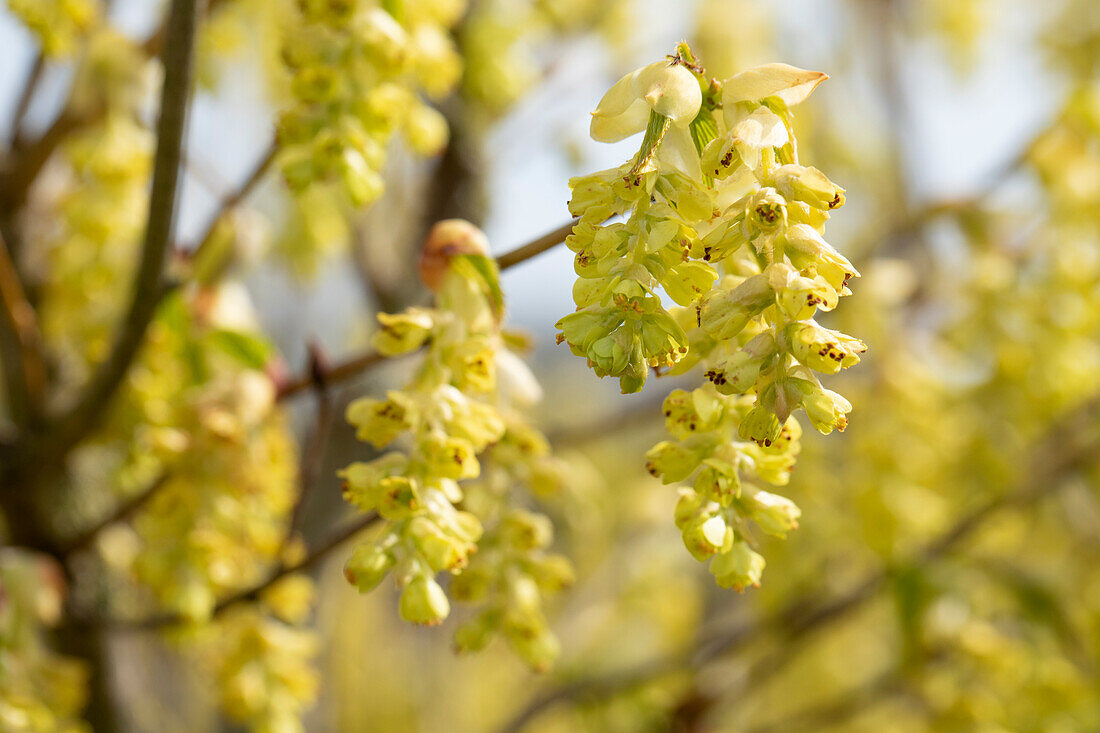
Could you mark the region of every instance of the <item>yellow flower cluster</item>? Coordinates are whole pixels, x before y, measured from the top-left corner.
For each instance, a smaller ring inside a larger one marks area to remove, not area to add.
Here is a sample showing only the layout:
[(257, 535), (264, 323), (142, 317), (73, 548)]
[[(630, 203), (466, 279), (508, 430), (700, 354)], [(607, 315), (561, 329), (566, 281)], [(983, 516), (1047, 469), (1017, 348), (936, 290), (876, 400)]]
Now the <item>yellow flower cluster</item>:
[(0, 690), (0, 728), (11, 733), (89, 733), (90, 729), (79, 717), (86, 700), (86, 670), (80, 662), (53, 652), (44, 639), (46, 629), (59, 620), (63, 601), (63, 581), (53, 564), (33, 555), (9, 548), (0, 553)]
[(408, 0), (398, 3), (380, 3), (373, 0), (306, 0), (300, 3), (300, 13), (286, 33), (282, 57), (291, 77), (292, 106), (281, 114), (279, 129), (283, 172), (291, 188), (303, 194), (318, 186), (339, 194), (354, 207), (372, 203), (384, 190), (382, 174), (388, 142), (398, 130), (415, 153), (432, 156), (445, 146), (449, 134), (443, 116), (422, 99), (422, 94), (437, 98), (445, 95), (457, 84), (463, 66), (449, 30), (465, 13), (465, 0)]
[[(844, 205), (844, 192), (817, 169), (800, 165), (789, 108), (803, 101), (826, 76), (777, 63), (751, 68), (721, 82), (707, 79), (685, 43), (674, 56), (634, 71), (615, 84), (592, 114), (592, 137), (609, 143), (645, 130), (641, 150), (628, 165), (572, 180), (571, 213), (582, 218), (566, 243), (575, 253), (577, 311), (559, 320), (560, 338), (600, 376), (617, 376), (624, 393), (640, 391), (651, 367), (680, 374), (701, 363), (712, 386), (691, 393), (675, 392), (666, 400), (665, 413), (676, 437), (691, 444), (661, 443), (650, 454), (650, 471), (671, 483), (699, 472), (694, 490), (686, 491), (676, 518), (690, 550), (700, 559), (718, 554), (713, 569), (724, 585), (756, 585), (764, 561), (748, 547), (747, 520), (771, 534), (781, 534), (795, 526), (798, 510), (788, 500), (750, 488), (743, 494), (739, 474), (744, 469), (777, 484), (768, 461), (749, 455), (736, 441), (753, 441), (766, 450), (776, 447), (789, 471), (798, 428), (790, 414), (801, 407), (819, 433), (845, 429), (850, 402), (822, 386), (815, 373), (834, 374), (857, 363), (866, 347), (857, 339), (816, 324), (815, 312), (833, 310), (857, 271), (820, 234), (832, 210)], [(667, 309), (661, 292), (681, 308)], [(604, 223), (619, 215), (626, 221)]]
[[(315, 702), (319, 689), (319, 675), (310, 665), (321, 644), (316, 632), (300, 627), (311, 605), (312, 582), (301, 576), (290, 576), (265, 594), (264, 603), (233, 610), (217, 622), (212, 652), (216, 666), (216, 677), (223, 708), (230, 718), (243, 724), (256, 733), (300, 733), (305, 730), (301, 719), (304, 712)], [(293, 596), (289, 603), (278, 596)]]
[(454, 644), (459, 651), (476, 651), (486, 646), (496, 633), (502, 634), (520, 657), (536, 670), (547, 671), (560, 652), (560, 643), (549, 629), (543, 608), (545, 596), (556, 593), (573, 582), (573, 566), (565, 556), (547, 551), (554, 539), (554, 528), (549, 516), (526, 508), (517, 489), (524, 486), (528, 497), (548, 498), (558, 493), (570, 473), (570, 465), (552, 456), (546, 437), (513, 415), (501, 440), (485, 453), (486, 465), (478, 479), (465, 486), (465, 503), (486, 528), (466, 569), (452, 580), (452, 595), (458, 601), (481, 604), (480, 612), (457, 629)]
[(21, 20), (37, 38), (45, 55), (54, 57), (67, 56), (73, 54), (82, 38), (98, 22), (100, 9), (96, 0), (7, 0), (8, 9)]
[(298, 489), (295, 443), (282, 415), (274, 406), (274, 389), (269, 378), (253, 366), (239, 363), (257, 343), (252, 335), (217, 322), (193, 322), (182, 300), (168, 303), (151, 336), (149, 355), (136, 369), (133, 388), (137, 405), (146, 410), (138, 434), (149, 447), (166, 480), (133, 523), (142, 547), (134, 568), (139, 579), (153, 590), (165, 606), (194, 620), (207, 619), (219, 597), (258, 582), (277, 560)]
[[(552, 465), (544, 438), (528, 426), (516, 408), (538, 398), (538, 386), (524, 364), (511, 352), (500, 328), (502, 305), (495, 262), (486, 256), (485, 236), (464, 221), (446, 221), (432, 229), (421, 260), (421, 277), (437, 294), (434, 308), (411, 308), (398, 315), (380, 314), (375, 346), (391, 357), (424, 348), (423, 361), (406, 387), (388, 392), (385, 399), (364, 397), (349, 403), (347, 417), (361, 439), (380, 449), (403, 442), (403, 449), (386, 452), (373, 460), (353, 463), (342, 471), (346, 499), (363, 511), (377, 511), (386, 522), (378, 538), (357, 547), (345, 567), (346, 578), (363, 592), (374, 588), (392, 571), (401, 589), (400, 615), (412, 623), (436, 625), (450, 614), (450, 601), (435, 576), (443, 571), (455, 575), (453, 595), (464, 601), (487, 601), (484, 613), (458, 631), (458, 648), (471, 650), (482, 647), (501, 629), (521, 655), (536, 668), (545, 668), (556, 655), (557, 643), (548, 631), (541, 610), (541, 592), (559, 589), (569, 578), (568, 564), (561, 557), (544, 552), (553, 537), (548, 518), (519, 507), (516, 497), (517, 484), (543, 486)], [(459, 483), (480, 478), (476, 484)]]

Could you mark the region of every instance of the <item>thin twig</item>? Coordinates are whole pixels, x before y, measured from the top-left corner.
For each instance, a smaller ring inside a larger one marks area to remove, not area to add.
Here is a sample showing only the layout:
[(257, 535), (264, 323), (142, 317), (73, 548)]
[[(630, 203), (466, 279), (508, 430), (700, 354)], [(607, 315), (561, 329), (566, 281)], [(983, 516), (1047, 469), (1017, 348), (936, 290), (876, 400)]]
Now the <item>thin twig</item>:
[[(347, 380), (384, 361), (386, 357), (380, 353), (371, 350), (350, 358), (335, 365), (326, 371), (324, 377), (326, 384), (333, 384)], [(313, 383), (313, 376), (307, 373), (291, 379), (278, 385), (277, 390), (277, 400), (281, 401), (286, 399), (310, 388)]]
[(33, 99), (38, 85), (45, 69), (45, 56), (40, 49), (25, 80), (14, 109), (10, 127), (10, 147), (13, 149), (21, 147), (22, 141), (22, 127), (27, 112)]
[(212, 215), (205, 228), (202, 235), (198, 238), (196, 247), (191, 256), (197, 258), (212, 239), (219, 223), (225, 215), (244, 201), (264, 178), (274, 161), (278, 152), (276, 144), (272, 143), (265, 151), (240, 186), (230, 194), (222, 199), (217, 209)]
[(332, 424), (332, 400), (327, 388), (326, 376), (328, 365), (325, 355), (319, 344), (311, 343), (309, 349), (309, 368), (318, 402), (316, 412), (313, 431), (303, 449), (300, 468), (300, 481), (299, 492), (292, 511), (284, 541), (284, 545), (293, 539), (300, 528), (308, 500), (321, 478), (328, 439)]
[(45, 387), (46, 374), (36, 314), (28, 300), (14, 262), (9, 252), (4, 237), (0, 233), (0, 308), (2, 312), (0, 319), (0, 350), (3, 354), (3, 363), (7, 393), (13, 419), (23, 423), (30, 418), (32, 411), (36, 410)]
[[(570, 233), (575, 224), (575, 220), (535, 240), (504, 254), (497, 258), (499, 268), (502, 272), (546, 251), (563, 242)], [(384, 361), (386, 357), (372, 350), (354, 356), (329, 368), (324, 375), (324, 382), (330, 385), (347, 380)], [(283, 400), (309, 389), (314, 383), (313, 376), (307, 372), (277, 384), (277, 400)]]
[[(240, 591), (218, 602), (212, 613), (214, 618), (239, 605), (258, 600), (264, 592), (283, 579), (291, 575), (310, 570), (340, 546), (379, 521), (380, 516), (373, 512), (358, 517), (337, 531), (311, 551), (299, 562), (279, 565), (264, 580), (249, 588)], [(70, 623), (80, 628), (98, 628), (122, 632), (148, 631), (188, 625), (189, 621), (186, 617), (176, 614), (162, 614), (143, 619), (133, 620), (97, 618), (73, 618)]]
[(170, 475), (167, 471), (159, 476), (144, 490), (129, 500), (122, 503), (110, 514), (94, 524), (62, 547), (57, 551), (61, 556), (66, 558), (89, 547), (103, 530), (117, 523), (128, 521), (152, 500), (168, 482)]
[(573, 228), (580, 219), (575, 219), (570, 222), (541, 237), (529, 243), (504, 254), (496, 259), (500, 270), (504, 271), (538, 255), (562, 243), (571, 233)]
[(51, 436), (51, 447), (56, 454), (63, 454), (95, 427), (126, 375), (143, 342), (163, 293), (162, 275), (174, 227), (182, 147), (191, 87), (198, 0), (173, 0), (169, 13), (164, 58), (165, 73), (157, 131), (157, 143), (148, 218), (141, 258), (134, 284), (131, 303), (109, 356), (99, 367), (78, 402), (53, 421), (55, 434)]
[[(720, 656), (736, 650), (766, 633), (780, 633), (788, 640), (797, 639), (843, 617), (873, 599), (891, 577), (892, 567), (885, 567), (873, 572), (847, 592), (827, 601), (818, 601), (822, 593), (817, 591), (800, 596), (769, 617), (703, 636), (692, 651), (673, 654), (606, 677), (580, 679), (551, 690), (534, 700), (501, 729), (501, 733), (516, 733), (549, 707), (579, 697), (600, 699), (686, 669), (699, 669)], [(1015, 488), (986, 501), (965, 515), (949, 529), (913, 554), (908, 564), (926, 565), (938, 560), (967, 539), (990, 518), (1006, 508), (1027, 506), (1055, 493), (1066, 485), (1059, 479), (1094, 458), (1100, 444), (1094, 417), (1100, 406), (1100, 397), (1094, 397), (1059, 422), (1035, 448), (1033, 462)], [(765, 676), (779, 670), (785, 662), (764, 658), (755, 668)], [(783, 653), (787, 659), (791, 656), (784, 645)]]

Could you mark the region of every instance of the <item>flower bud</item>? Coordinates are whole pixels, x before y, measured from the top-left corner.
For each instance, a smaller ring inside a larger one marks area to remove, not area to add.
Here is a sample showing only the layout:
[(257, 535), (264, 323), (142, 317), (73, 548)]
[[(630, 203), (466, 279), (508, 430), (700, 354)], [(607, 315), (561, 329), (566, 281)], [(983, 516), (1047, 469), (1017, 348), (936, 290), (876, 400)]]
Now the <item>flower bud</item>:
[(747, 587), (759, 587), (761, 577), (766, 563), (762, 556), (754, 551), (743, 541), (733, 542), (731, 549), (727, 552), (718, 556), (711, 562), (710, 569), (720, 587), (732, 588), (740, 592)]
[(348, 582), (358, 588), (360, 592), (370, 591), (380, 583), (396, 562), (392, 554), (372, 543), (357, 545), (344, 568), (344, 575)]
[(829, 210), (841, 207), (845, 203), (844, 190), (832, 182), (818, 169), (811, 167), (805, 167), (795, 164), (780, 166), (772, 174), (772, 179), (778, 192), (787, 199), (800, 201), (820, 209)]
[(449, 602), (442, 588), (433, 578), (425, 575), (417, 575), (408, 582), (403, 589), (400, 597), (399, 608), (401, 617), (407, 621), (415, 624), (432, 626), (437, 625), (449, 615), (450, 607)]
[(360, 398), (349, 403), (345, 413), (346, 420), (357, 428), (357, 439), (370, 442), (376, 447), (381, 448), (393, 441), (399, 434), (412, 428), (417, 418), (415, 406), (399, 392), (389, 392), (385, 401), (368, 398)]
[(761, 530), (770, 535), (778, 537), (785, 537), (788, 532), (797, 528), (801, 511), (791, 500), (779, 495), (764, 491), (758, 491), (748, 500), (750, 517), (754, 520)]
[(414, 480), (409, 477), (400, 475), (383, 478), (379, 483), (378, 494), (378, 511), (385, 518), (392, 521), (399, 521), (407, 518), (421, 507), (416, 484)]
[(702, 262), (693, 262), (689, 261), (676, 265), (668, 270), (665, 277), (661, 279), (661, 284), (673, 301), (682, 306), (688, 306), (692, 304), (711, 289), (718, 276), (717, 272), (710, 266)]
[(709, 262), (719, 262), (738, 250), (748, 241), (744, 233), (744, 214), (721, 221), (700, 240), (702, 259)]
[(733, 529), (727, 525), (724, 518), (719, 515), (702, 515), (687, 523), (682, 530), (683, 541), (687, 549), (699, 562), (717, 553), (727, 551), (732, 544), (734, 536)]
[(630, 394), (639, 392), (645, 385), (649, 370), (641, 339), (635, 336), (631, 353), (626, 369), (619, 376), (621, 394)]
[(422, 308), (410, 308), (399, 314), (377, 313), (380, 329), (373, 336), (373, 345), (382, 355), (395, 356), (413, 351), (421, 347), (430, 335), (434, 322), (430, 311)]
[(569, 559), (562, 555), (556, 554), (550, 554), (531, 561), (527, 568), (528, 572), (543, 592), (556, 592), (575, 583), (575, 570)]
[(785, 233), (785, 253), (794, 265), (801, 270), (812, 269), (825, 278), (839, 294), (846, 294), (845, 285), (850, 278), (859, 276), (858, 272), (849, 261), (828, 244), (813, 227), (803, 224), (789, 226)]
[(782, 426), (774, 410), (769, 406), (761, 404), (759, 399), (757, 405), (751, 409), (742, 421), (739, 427), (739, 437), (744, 440), (751, 440), (764, 446), (769, 446), (781, 436)]
[(773, 330), (769, 329), (762, 332), (749, 341), (744, 348), (738, 351), (706, 372), (704, 376), (713, 383), (718, 391), (725, 395), (742, 394), (749, 391), (756, 382), (764, 364), (773, 358), (777, 352), (777, 344)]
[(485, 234), (473, 224), (461, 219), (451, 219), (438, 222), (431, 229), (423, 245), (419, 265), (419, 273), (422, 281), (430, 290), (437, 291), (442, 285), (451, 260), (457, 255), (488, 255), (489, 245)]
[(549, 546), (553, 540), (553, 525), (548, 516), (518, 509), (510, 512), (503, 522), (502, 530), (507, 542), (520, 552)]
[(543, 628), (538, 632), (534, 634), (509, 633), (508, 638), (517, 654), (537, 672), (547, 672), (560, 655), (561, 649), (559, 640), (547, 628)]
[(624, 326), (617, 329), (612, 333), (599, 339), (592, 344), (587, 353), (590, 364), (598, 376), (619, 375), (627, 371), (632, 355), (636, 338), (633, 329), (628, 326)]
[(678, 490), (678, 498), (674, 513), (675, 525), (682, 530), (690, 521), (694, 519), (701, 508), (707, 503), (706, 499), (690, 488), (683, 487)]
[(772, 302), (774, 294), (765, 275), (759, 274), (748, 278), (731, 290), (721, 289), (712, 290), (701, 300), (699, 322), (701, 327), (714, 338), (720, 341), (732, 339), (742, 331), (751, 319), (757, 315)]
[(684, 480), (699, 467), (701, 455), (699, 451), (689, 448), (684, 444), (667, 441), (662, 441), (651, 448), (646, 454), (646, 469), (651, 475), (661, 478), (664, 485)]
[(696, 480), (694, 486), (695, 491), (724, 507), (729, 506), (732, 502), (741, 492), (741, 482), (739, 473), (736, 463), (710, 458), (703, 462), (704, 466)]
[(417, 549), (434, 571), (456, 570), (465, 566), (471, 546), (443, 532), (440, 527), (425, 516), (413, 517), (408, 526), (408, 535)]
[(402, 129), (405, 138), (412, 150), (421, 156), (432, 156), (438, 154), (446, 147), (449, 137), (449, 129), (445, 116), (429, 105), (419, 104), (412, 108)]
[(847, 415), (852, 409), (851, 403), (842, 396), (837, 393), (822, 387), (814, 380), (795, 378), (787, 381), (797, 390), (803, 406), (814, 428), (823, 434), (830, 434), (834, 429), (842, 431), (847, 427)]
[(455, 651), (459, 653), (475, 652), (484, 649), (492, 639), (500, 627), (500, 614), (492, 611), (487, 611), (476, 616), (460, 626), (456, 631), (454, 637), (454, 643)]
[(818, 372), (834, 374), (842, 369), (850, 367), (860, 362), (859, 354), (865, 353), (867, 347), (861, 341), (834, 330), (824, 328), (813, 321), (804, 321), (788, 324), (786, 331), (794, 356), (803, 364)]
[(480, 472), (480, 466), (471, 442), (461, 438), (437, 435), (432, 435), (422, 441), (421, 447), (432, 475), (457, 480), (477, 477)]

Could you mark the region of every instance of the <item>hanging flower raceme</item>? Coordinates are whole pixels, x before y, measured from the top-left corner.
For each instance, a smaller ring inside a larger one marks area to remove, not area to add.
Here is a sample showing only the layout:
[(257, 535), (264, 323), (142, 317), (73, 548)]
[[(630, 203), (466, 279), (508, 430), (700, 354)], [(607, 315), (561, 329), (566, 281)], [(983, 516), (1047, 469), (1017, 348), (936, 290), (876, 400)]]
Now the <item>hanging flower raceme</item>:
[(61, 619), (67, 589), (61, 571), (52, 561), (17, 548), (4, 548), (0, 553), (0, 692), (0, 723), (5, 730), (33, 733), (63, 732), (70, 733), (88, 733), (92, 729), (80, 719), (81, 710), (87, 702), (87, 683), (89, 672), (82, 660), (61, 655), (49, 647), (47, 631)]
[[(563, 558), (545, 552), (553, 533), (547, 518), (522, 508), (514, 488), (531, 482), (532, 473), (549, 458), (545, 442), (516, 409), (538, 398), (540, 390), (524, 363), (508, 350), (509, 335), (501, 331), (503, 305), (495, 261), (488, 257), (484, 234), (464, 221), (446, 221), (433, 227), (420, 262), (421, 278), (437, 295), (433, 308), (411, 308), (400, 314), (380, 314), (374, 346), (387, 357), (423, 350), (423, 359), (410, 383), (379, 398), (363, 397), (349, 404), (346, 415), (361, 440), (388, 451), (370, 461), (356, 462), (341, 471), (347, 500), (364, 512), (377, 511), (385, 523), (378, 537), (357, 547), (345, 567), (346, 578), (363, 592), (376, 587), (391, 571), (401, 589), (400, 612), (404, 619), (422, 625), (438, 625), (450, 613), (450, 601), (436, 577), (444, 571), (455, 576), (453, 595), (462, 600), (485, 603), (485, 611), (458, 632), (457, 646), (465, 651), (480, 648), (499, 630), (532, 666), (545, 669), (556, 655), (557, 645), (541, 613), (541, 593), (561, 588), (571, 575)], [(470, 499), (466, 482), (477, 479), (476, 501)]]
[(689, 550), (699, 559), (716, 556), (711, 568), (721, 584), (739, 588), (758, 583), (764, 560), (750, 548), (750, 522), (769, 534), (781, 535), (796, 526), (799, 511), (791, 502), (743, 481), (742, 477), (783, 485), (793, 465), (800, 428), (791, 413), (802, 408), (817, 431), (843, 430), (852, 407), (842, 396), (823, 387), (816, 374), (833, 374), (858, 362), (866, 347), (857, 339), (816, 324), (815, 313), (834, 309), (858, 271), (821, 236), (831, 211), (843, 205), (845, 192), (817, 169), (800, 165), (789, 110), (806, 98), (827, 75), (776, 63), (752, 68), (723, 81), (709, 80), (684, 43), (676, 55), (628, 74), (613, 86), (593, 113), (592, 138), (608, 142), (646, 131), (638, 155), (621, 167), (571, 180), (570, 212), (581, 219), (566, 243), (576, 254), (575, 312), (559, 320), (560, 338), (600, 376), (616, 376), (624, 393), (640, 391), (651, 368), (679, 374), (701, 364), (708, 384), (692, 393), (675, 391), (665, 403), (665, 414), (676, 440), (656, 445), (649, 455), (649, 470), (670, 484), (695, 476), (694, 489), (684, 489), (676, 517)]
[(368, 205), (382, 194), (386, 146), (399, 130), (412, 150), (423, 155), (437, 154), (446, 144), (449, 134), (444, 117), (424, 100), (422, 96), (441, 97), (455, 87), (461, 72), (461, 62), (449, 30), (465, 13), (464, 1), (443, 3), (420, 0), (380, 4), (372, 0), (311, 0), (299, 3), (300, 14), (285, 38), (283, 60), (291, 76), (292, 106), (282, 113), (278, 136), (283, 149), (282, 168), (290, 188), (303, 195), (321, 186), (339, 193), (354, 206)]

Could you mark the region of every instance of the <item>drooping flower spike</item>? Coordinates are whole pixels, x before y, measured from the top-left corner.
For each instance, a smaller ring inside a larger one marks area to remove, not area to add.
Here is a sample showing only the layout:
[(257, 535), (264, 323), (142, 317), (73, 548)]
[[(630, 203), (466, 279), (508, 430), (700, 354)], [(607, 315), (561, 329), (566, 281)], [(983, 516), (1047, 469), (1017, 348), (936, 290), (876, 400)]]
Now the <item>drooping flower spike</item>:
[(675, 517), (688, 548), (697, 559), (716, 558), (710, 567), (721, 585), (739, 588), (758, 584), (764, 561), (752, 548), (752, 527), (780, 536), (796, 526), (799, 510), (787, 499), (758, 489), (757, 483), (786, 484), (798, 450), (799, 425), (791, 414), (801, 407), (820, 433), (844, 429), (852, 405), (821, 385), (815, 373), (832, 374), (856, 364), (867, 347), (857, 339), (817, 325), (815, 313), (834, 309), (858, 271), (821, 236), (831, 211), (844, 205), (844, 191), (817, 169), (800, 165), (789, 109), (805, 100), (828, 75), (779, 63), (751, 68), (723, 81), (709, 79), (685, 43), (676, 54), (624, 76), (602, 99), (592, 119), (592, 138), (610, 142), (645, 131), (638, 155), (621, 167), (573, 179), (570, 211), (581, 219), (566, 243), (576, 254), (575, 312), (558, 321), (559, 337), (600, 376), (618, 377), (623, 393), (641, 391), (651, 370), (681, 374), (701, 364), (706, 383), (692, 392), (677, 390), (665, 402), (666, 423), (676, 440), (659, 444), (648, 453), (648, 469), (669, 484), (695, 477), (693, 488), (683, 489)]

